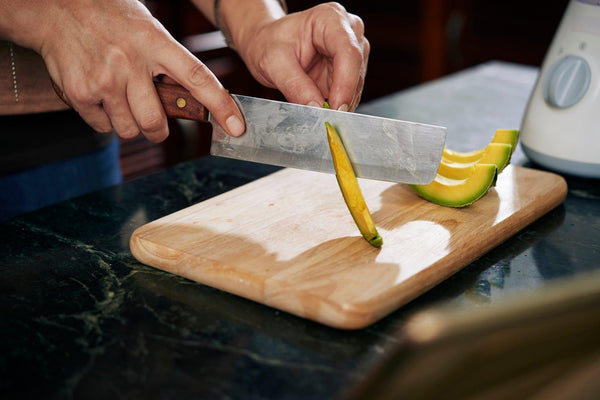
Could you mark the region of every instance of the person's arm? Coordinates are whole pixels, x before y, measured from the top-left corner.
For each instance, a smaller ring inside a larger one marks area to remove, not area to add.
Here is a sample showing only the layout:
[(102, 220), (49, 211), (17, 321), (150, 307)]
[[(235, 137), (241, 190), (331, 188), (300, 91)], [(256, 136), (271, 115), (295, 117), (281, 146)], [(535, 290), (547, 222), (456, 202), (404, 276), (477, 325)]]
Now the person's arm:
[(154, 87), (153, 78), (165, 74), (188, 89), (197, 100), (204, 104), (220, 124), (232, 135), (241, 135), (245, 129), (241, 114), (231, 97), (209, 70), (170, 35), (138, 0), (32, 0), (26, 1), (0, 0), (0, 37), (36, 51), (43, 57), (51, 77), (83, 119), (99, 132), (115, 131), (124, 138), (136, 136), (140, 131), (152, 141), (162, 141), (168, 134), (167, 119)]
[[(283, 6), (286, 2), (278, 0), (249, 0), (244, 3), (240, 2), (239, 4), (245, 6), (250, 6), (245, 9), (256, 15), (261, 15), (266, 18), (276, 19), (286, 14)], [(222, 11), (224, 0), (191, 0), (210, 22), (217, 27), (221, 27), (221, 21), (217, 21), (215, 10)], [(256, 21), (256, 16), (248, 15), (246, 16), (249, 17)]]
[(286, 15), (278, 0), (218, 0), (218, 17), (214, 15), (214, 0), (192, 0), (212, 22), (216, 22), (245, 62), (254, 77), (265, 86), (276, 88), (291, 102), (321, 106), (326, 97), (332, 108), (343, 110), (353, 110), (359, 103), (364, 83), (370, 46), (364, 35), (364, 26), (361, 18), (347, 12), (339, 3), (325, 3), (301, 12)]

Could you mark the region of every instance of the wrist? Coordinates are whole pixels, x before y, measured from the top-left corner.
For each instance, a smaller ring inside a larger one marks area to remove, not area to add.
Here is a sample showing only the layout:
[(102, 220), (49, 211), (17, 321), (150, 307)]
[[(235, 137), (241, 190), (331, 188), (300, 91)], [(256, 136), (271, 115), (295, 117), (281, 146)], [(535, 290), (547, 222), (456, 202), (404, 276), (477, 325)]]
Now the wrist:
[(36, 35), (33, 34), (43, 27), (40, 21), (36, 21), (37, 14), (35, 8), (28, 9), (27, 7), (14, 7), (8, 6), (2, 8), (0, 14), (0, 37), (4, 39), (15, 43), (21, 46), (39, 51), (39, 43), (36, 42)]
[(253, 33), (263, 25), (280, 18), (287, 13), (287, 8), (285, 0), (215, 0), (214, 5), (214, 13), (215, 25), (224, 35), (229, 46), (238, 52), (245, 47), (244, 42), (253, 36)]

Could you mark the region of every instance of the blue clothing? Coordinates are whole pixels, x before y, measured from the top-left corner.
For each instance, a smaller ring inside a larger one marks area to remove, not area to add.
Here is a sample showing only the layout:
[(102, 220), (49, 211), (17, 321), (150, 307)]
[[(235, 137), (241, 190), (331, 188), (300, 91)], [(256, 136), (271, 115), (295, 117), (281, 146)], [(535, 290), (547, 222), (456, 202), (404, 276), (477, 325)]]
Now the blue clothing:
[(45, 206), (116, 184), (122, 182), (122, 176), (119, 163), (119, 140), (115, 137), (108, 145), (97, 151), (68, 159), (63, 161), (54, 162), (9, 174), (0, 175), (0, 220), (5, 220), (26, 212), (35, 210)]

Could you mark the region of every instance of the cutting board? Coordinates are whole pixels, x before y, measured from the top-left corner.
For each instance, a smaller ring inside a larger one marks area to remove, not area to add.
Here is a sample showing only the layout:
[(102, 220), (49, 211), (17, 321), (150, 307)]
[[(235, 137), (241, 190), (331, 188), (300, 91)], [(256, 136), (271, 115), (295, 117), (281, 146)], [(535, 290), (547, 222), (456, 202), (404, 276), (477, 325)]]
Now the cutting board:
[(526, 168), (509, 166), (499, 176), (496, 187), (480, 200), (467, 208), (455, 209), (435, 205), (418, 197), (408, 185), (359, 179), (361, 188), (384, 243), (380, 249), (372, 247), (360, 235), (345, 204), (334, 175), (291, 169), (285, 169), (142, 226), (133, 233), (130, 242), (131, 252), (140, 262), (237, 295), (337, 328), (354, 329), (365, 327), (436, 285), (561, 203), (566, 196), (567, 186), (563, 178), (555, 174)]

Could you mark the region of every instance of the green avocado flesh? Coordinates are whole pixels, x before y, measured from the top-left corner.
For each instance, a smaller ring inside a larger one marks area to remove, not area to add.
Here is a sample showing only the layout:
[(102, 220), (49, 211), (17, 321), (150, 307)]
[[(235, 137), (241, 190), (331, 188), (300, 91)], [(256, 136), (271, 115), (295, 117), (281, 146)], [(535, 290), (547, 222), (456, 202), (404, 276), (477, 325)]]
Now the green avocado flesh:
[(497, 167), (493, 164), (476, 164), (471, 167), (471, 172), (466, 179), (451, 179), (438, 174), (432, 183), (428, 185), (411, 185), (418, 195), (427, 200), (440, 205), (457, 208), (469, 206), (486, 194), (495, 183), (497, 175)]

